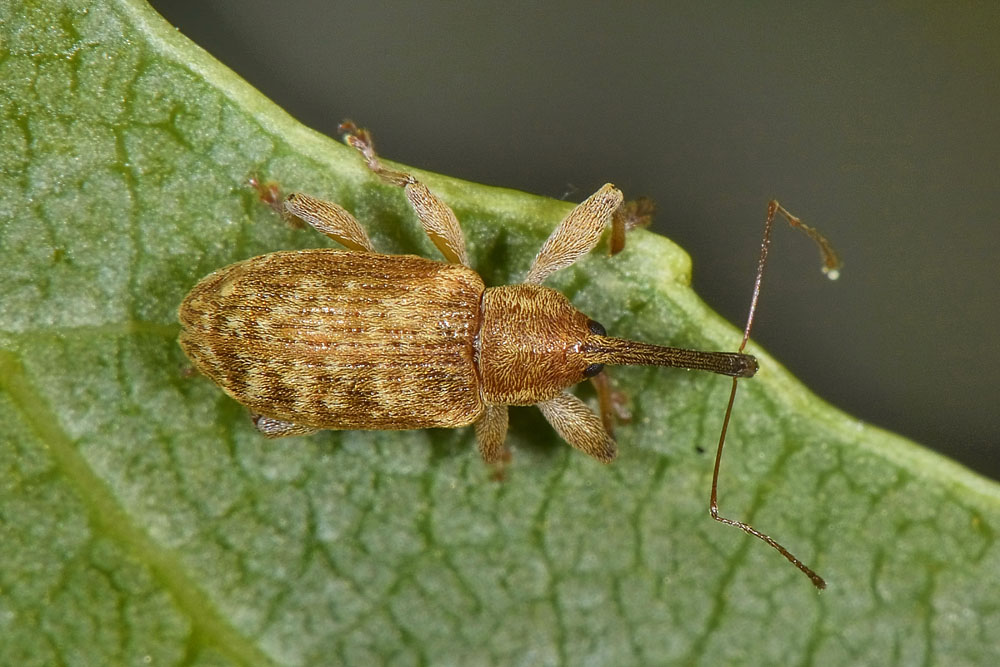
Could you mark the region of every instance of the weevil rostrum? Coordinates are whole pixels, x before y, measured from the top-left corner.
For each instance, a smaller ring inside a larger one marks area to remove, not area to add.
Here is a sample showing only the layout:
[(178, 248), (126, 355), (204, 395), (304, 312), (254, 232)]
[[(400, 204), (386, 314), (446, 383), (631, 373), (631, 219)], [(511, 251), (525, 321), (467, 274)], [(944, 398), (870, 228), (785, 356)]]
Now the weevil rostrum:
[[(756, 307), (775, 214), (779, 213), (818, 243), (832, 277), (840, 263), (824, 238), (772, 201), (769, 207), (744, 341), (736, 352), (708, 352), (667, 347), (608, 336), (604, 327), (573, 307), (564, 295), (540, 283), (593, 249), (610, 223), (614, 240), (624, 237), (623, 194), (609, 183), (574, 208), (545, 241), (522, 284), (488, 287), (470, 266), (461, 228), (454, 212), (411, 175), (382, 166), (368, 132), (347, 121), (341, 126), (346, 142), (360, 152), (368, 168), (384, 181), (402, 188), (424, 229), (447, 261), (377, 253), (357, 220), (339, 205), (294, 192), (281, 201), (277, 191), (257, 184), (263, 198), (283, 213), (298, 218), (347, 248), (276, 252), (238, 262), (204, 277), (180, 304), (181, 346), (196, 368), (249, 410), (257, 431), (269, 438), (308, 434), (323, 429), (416, 429), (473, 425), (482, 459), (498, 468), (507, 462), (508, 406), (536, 405), (558, 434), (573, 447), (606, 464), (615, 459), (617, 448), (608, 423), (566, 389), (601, 373), (605, 365), (651, 365), (703, 370), (734, 378), (716, 457), (709, 510), (715, 520), (735, 526), (773, 546), (822, 589), (825, 581), (778, 543), (747, 524), (718, 515), (717, 500), (719, 466), (738, 379), (754, 376), (759, 364), (744, 352)], [(594, 382), (602, 406), (609, 403), (607, 382)]]

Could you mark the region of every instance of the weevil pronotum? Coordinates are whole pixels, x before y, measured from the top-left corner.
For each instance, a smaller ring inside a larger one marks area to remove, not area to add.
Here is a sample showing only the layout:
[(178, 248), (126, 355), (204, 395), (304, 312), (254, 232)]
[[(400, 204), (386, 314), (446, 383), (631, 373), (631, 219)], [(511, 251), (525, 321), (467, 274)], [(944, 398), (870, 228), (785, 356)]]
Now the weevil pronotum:
[[(619, 249), (625, 223), (622, 192), (608, 183), (570, 212), (540, 248), (522, 284), (486, 288), (480, 276), (470, 268), (462, 231), (453, 211), (410, 174), (382, 166), (368, 132), (347, 121), (341, 127), (346, 142), (360, 152), (368, 168), (385, 182), (402, 187), (423, 228), (447, 261), (377, 254), (364, 230), (354, 217), (339, 205), (294, 192), (281, 201), (276, 187), (255, 183), (262, 198), (284, 214), (302, 220), (347, 248), (277, 252), (245, 260), (216, 271), (199, 282), (180, 304), (181, 346), (195, 366), (250, 411), (255, 427), (266, 437), (305, 435), (321, 429), (414, 429), (474, 425), (480, 455), (488, 463), (500, 467), (510, 459), (505, 443), (510, 405), (536, 405), (563, 440), (603, 463), (612, 462), (618, 451), (609, 426), (566, 388), (601, 374), (605, 365), (651, 365), (704, 370), (734, 378), (717, 449), (710, 499), (711, 518), (739, 528), (771, 545), (822, 589), (826, 582), (776, 541), (747, 524), (719, 515), (717, 497), (720, 463), (738, 380), (755, 374), (759, 365), (753, 356), (744, 354), (756, 310), (775, 214), (809, 235), (820, 247), (828, 276), (836, 277), (839, 261), (826, 239), (772, 201), (768, 207), (758, 267), (742, 342), (736, 352), (708, 352), (667, 347), (608, 336), (603, 326), (574, 308), (563, 294), (540, 284), (552, 273), (570, 265), (594, 248), (609, 223)], [(602, 406), (610, 404), (608, 382), (594, 382)]]

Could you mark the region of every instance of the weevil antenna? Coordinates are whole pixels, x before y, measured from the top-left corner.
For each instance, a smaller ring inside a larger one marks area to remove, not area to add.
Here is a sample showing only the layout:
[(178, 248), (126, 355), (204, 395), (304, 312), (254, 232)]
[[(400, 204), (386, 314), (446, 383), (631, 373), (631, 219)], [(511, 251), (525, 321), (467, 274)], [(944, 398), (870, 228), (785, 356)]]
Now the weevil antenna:
[[(819, 247), (823, 261), (822, 271), (832, 280), (838, 279), (841, 262), (829, 241), (815, 229), (804, 224), (797, 217), (793, 216), (776, 201), (772, 200), (769, 204), (752, 297), (742, 340), (737, 353), (742, 354), (748, 342), (757, 308), (764, 270), (766, 265), (775, 214), (780, 213), (793, 228), (799, 229), (809, 236)], [(713, 519), (722, 523), (739, 528), (748, 534), (757, 537), (775, 549), (807, 576), (818, 589), (825, 589), (826, 585), (824, 579), (771, 537), (759, 531), (749, 524), (721, 516), (718, 509), (718, 484), (722, 455), (740, 376), (734, 376), (721, 431), (714, 466), (710, 500), (710, 513)]]

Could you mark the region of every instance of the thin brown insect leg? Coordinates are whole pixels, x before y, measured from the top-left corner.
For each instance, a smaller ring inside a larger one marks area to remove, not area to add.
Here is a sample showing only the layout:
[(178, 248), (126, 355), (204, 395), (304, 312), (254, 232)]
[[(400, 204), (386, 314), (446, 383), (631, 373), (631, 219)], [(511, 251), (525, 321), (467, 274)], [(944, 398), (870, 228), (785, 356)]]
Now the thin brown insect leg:
[(627, 399), (625, 395), (613, 388), (607, 372), (602, 372), (590, 378), (593, 387), (597, 395), (601, 420), (608, 434), (614, 437), (614, 428), (618, 422), (628, 423), (632, 417), (626, 406)]
[(612, 231), (609, 243), (609, 254), (612, 256), (624, 250), (627, 232), (639, 227), (649, 227), (656, 209), (655, 203), (649, 197), (641, 197), (635, 200), (626, 201), (617, 209), (612, 219)]
[[(742, 340), (738, 350), (742, 354), (749, 339), (759, 299), (760, 290), (769, 250), (775, 213), (780, 213), (792, 227), (800, 229), (816, 242), (820, 249), (824, 262), (823, 271), (832, 279), (836, 279), (841, 263), (831, 244), (816, 230), (802, 223), (797, 217), (793, 216), (776, 201), (769, 202), (758, 264), (748, 316)], [(824, 589), (827, 585), (822, 578), (775, 540), (746, 523), (720, 516), (718, 509), (718, 484), (723, 450), (734, 403), (739, 378), (734, 377), (721, 431), (714, 466), (710, 500), (710, 513), (713, 519), (725, 524), (737, 527), (765, 542), (774, 548), (808, 577), (817, 588)]]
[(263, 182), (255, 175), (251, 175), (246, 182), (257, 192), (258, 197), (261, 201), (280, 214), (284, 213), (281, 193), (278, 184), (272, 181)]

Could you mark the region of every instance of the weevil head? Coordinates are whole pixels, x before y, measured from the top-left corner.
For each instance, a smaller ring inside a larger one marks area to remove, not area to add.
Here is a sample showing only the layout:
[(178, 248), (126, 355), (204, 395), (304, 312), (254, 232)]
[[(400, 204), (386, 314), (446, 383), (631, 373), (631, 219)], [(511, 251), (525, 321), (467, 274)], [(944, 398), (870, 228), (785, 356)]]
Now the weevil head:
[(489, 403), (512, 405), (530, 405), (553, 398), (566, 388), (601, 372), (603, 365), (595, 360), (592, 350), (605, 332), (603, 327), (575, 308), (565, 296), (550, 288), (532, 284), (518, 284), (487, 289), (483, 295), (482, 320), (479, 341), (479, 366), (484, 400)]

